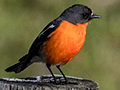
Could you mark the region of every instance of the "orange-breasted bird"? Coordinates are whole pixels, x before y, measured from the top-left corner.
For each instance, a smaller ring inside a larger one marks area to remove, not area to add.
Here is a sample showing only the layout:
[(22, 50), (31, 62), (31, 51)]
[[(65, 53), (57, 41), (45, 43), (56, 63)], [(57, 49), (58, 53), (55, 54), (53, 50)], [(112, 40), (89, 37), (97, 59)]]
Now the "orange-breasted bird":
[(29, 50), (28, 53), (21, 58), (20, 58), (18, 63), (6, 69), (5, 71), (10, 72), (14, 71), (12, 72), (18, 73), (22, 71), (30, 65), (35, 62), (41, 62), (45, 63), (48, 69), (52, 75), (55, 83), (56, 81), (55, 77), (50, 67), (51, 65), (55, 65), (61, 73), (63, 76), (65, 80), (66, 83), (67, 81), (67, 80), (64, 74), (60, 68), (60, 66), (62, 66), (66, 64), (73, 59), (83, 46), (85, 42), (86, 34), (86, 29), (89, 22), (91, 20), (95, 18), (100, 18), (100, 16), (93, 14), (92, 10), (88, 7), (80, 4), (76, 4), (68, 8), (58, 17), (54, 20), (49, 23), (42, 31), (37, 37), (34, 41)]

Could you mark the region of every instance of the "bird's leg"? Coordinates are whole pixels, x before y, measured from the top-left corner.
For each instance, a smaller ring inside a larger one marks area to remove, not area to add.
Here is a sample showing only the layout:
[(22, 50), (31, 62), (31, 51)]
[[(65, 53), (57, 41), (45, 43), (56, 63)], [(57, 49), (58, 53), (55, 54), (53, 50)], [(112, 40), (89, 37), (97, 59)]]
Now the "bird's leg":
[(54, 80), (54, 83), (56, 83), (56, 79), (50, 67), (51, 65), (50, 64), (46, 64), (46, 65), (52, 76)]
[(60, 68), (60, 66), (56, 66), (60, 72), (62, 74), (66, 84), (67, 82), (68, 84), (66, 76), (64, 74)]
[(62, 83), (69, 84), (73, 84), (77, 85), (79, 83), (75, 82), (72, 82), (68, 81), (66, 77), (60, 68), (60, 66), (56, 66), (63, 76), (63, 77), (65, 81), (66, 82), (62, 82)]

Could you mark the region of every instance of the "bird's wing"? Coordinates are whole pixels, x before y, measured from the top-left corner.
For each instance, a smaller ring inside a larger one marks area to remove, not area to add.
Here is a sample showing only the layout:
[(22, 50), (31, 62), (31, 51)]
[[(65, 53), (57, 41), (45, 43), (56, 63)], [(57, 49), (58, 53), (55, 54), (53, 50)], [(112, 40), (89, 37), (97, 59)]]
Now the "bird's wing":
[(36, 51), (37, 50), (38, 52), (37, 48), (38, 50), (39, 48), (39, 52), (44, 48), (42, 48), (44, 44), (44, 43), (49, 37), (52, 32), (58, 27), (60, 27), (58, 26), (62, 23), (56, 19), (56, 20), (53, 21), (49, 23), (37, 37), (32, 44), (29, 50), (28, 54), (31, 53), (35, 53)]

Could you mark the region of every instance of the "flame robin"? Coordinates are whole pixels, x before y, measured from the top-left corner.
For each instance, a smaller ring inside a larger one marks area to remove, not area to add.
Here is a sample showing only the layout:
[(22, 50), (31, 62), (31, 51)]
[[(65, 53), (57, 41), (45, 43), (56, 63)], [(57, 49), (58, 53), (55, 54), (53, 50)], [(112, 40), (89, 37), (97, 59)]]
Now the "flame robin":
[(55, 77), (50, 67), (51, 65), (55, 65), (61, 73), (63, 76), (65, 80), (66, 83), (67, 81), (67, 80), (64, 74), (60, 68), (60, 66), (62, 66), (66, 64), (73, 59), (83, 46), (85, 42), (86, 34), (86, 29), (89, 22), (91, 20), (95, 18), (100, 18), (100, 16), (93, 14), (92, 10), (88, 7), (80, 4), (76, 4), (68, 8), (58, 17), (47, 25), (37, 37), (34, 41), (29, 50), (27, 54), (21, 58), (20, 59), (18, 63), (6, 69), (7, 72), (12, 72), (18, 73), (22, 71), (30, 65), (35, 62), (41, 62), (45, 63), (53, 78), (55, 83), (56, 81)]

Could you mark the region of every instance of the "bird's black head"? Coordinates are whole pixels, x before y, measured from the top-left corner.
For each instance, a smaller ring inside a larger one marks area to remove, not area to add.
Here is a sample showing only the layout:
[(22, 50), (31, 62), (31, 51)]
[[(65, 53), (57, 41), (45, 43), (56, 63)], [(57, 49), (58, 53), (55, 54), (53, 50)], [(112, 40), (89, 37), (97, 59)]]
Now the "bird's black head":
[(94, 18), (100, 18), (100, 16), (93, 14), (91, 9), (88, 7), (80, 4), (76, 4), (72, 6), (67, 9), (60, 15), (60, 19), (69, 21), (70, 22), (74, 24), (80, 23), (81, 24), (88, 22)]

